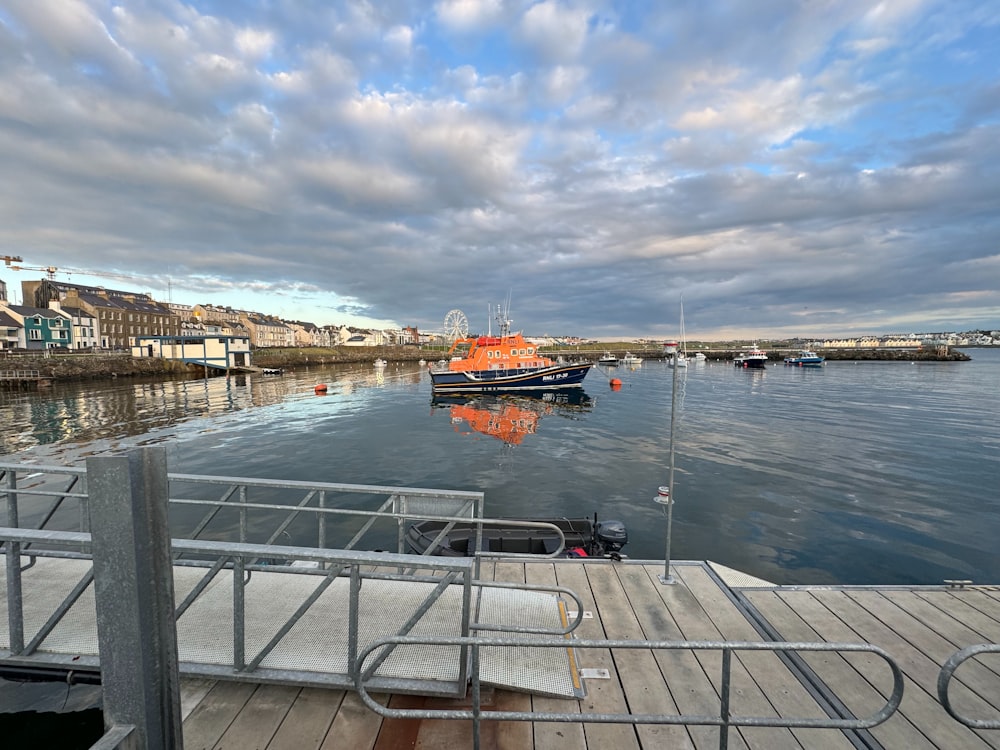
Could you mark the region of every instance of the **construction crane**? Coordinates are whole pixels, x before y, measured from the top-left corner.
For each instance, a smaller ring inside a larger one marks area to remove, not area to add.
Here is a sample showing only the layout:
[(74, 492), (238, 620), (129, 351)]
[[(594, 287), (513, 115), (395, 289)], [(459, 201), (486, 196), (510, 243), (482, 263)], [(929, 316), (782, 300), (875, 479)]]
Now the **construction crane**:
[(71, 268), (61, 268), (54, 266), (36, 266), (22, 265), (22, 258), (15, 256), (6, 256), (0, 256), (12, 271), (40, 271), (45, 273), (50, 280), (54, 279), (57, 273), (68, 275), (74, 274), (99, 277), (111, 278), (123, 280), (132, 280), (136, 277), (129, 275), (83, 269)]

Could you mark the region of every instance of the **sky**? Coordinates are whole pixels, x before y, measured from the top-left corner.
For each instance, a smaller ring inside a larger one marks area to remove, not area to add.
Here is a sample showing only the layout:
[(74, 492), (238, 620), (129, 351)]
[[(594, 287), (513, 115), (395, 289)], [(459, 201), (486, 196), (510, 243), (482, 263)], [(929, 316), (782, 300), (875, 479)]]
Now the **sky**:
[(529, 334), (617, 339), (677, 337), (682, 312), (691, 339), (816, 337), (1000, 328), (1000, 4), (975, 0), (644, 0), (474, 0), (333, 2), (326, 0), (0, 0), (0, 255), (23, 257), (22, 272), (0, 265), (9, 296), (52, 265), (59, 280), (153, 293), (163, 301), (227, 305), (312, 323), (441, 330), (448, 311), (463, 310), (472, 331), (487, 330), (490, 305), (509, 299), (513, 326)]

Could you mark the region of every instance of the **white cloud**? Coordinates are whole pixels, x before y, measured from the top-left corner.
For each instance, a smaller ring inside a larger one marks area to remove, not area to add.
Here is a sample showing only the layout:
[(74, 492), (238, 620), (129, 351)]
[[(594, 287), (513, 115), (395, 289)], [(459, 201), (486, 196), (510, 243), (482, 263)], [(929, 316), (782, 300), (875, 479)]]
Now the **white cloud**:
[(434, 6), (435, 14), (444, 26), (451, 30), (460, 32), (481, 31), (495, 24), (503, 15), (503, 0), (440, 0)]
[(585, 10), (565, 7), (556, 0), (544, 0), (529, 8), (522, 16), (519, 29), (522, 40), (530, 46), (541, 59), (550, 62), (572, 62), (578, 58), (585, 44), (587, 36), (589, 14)]

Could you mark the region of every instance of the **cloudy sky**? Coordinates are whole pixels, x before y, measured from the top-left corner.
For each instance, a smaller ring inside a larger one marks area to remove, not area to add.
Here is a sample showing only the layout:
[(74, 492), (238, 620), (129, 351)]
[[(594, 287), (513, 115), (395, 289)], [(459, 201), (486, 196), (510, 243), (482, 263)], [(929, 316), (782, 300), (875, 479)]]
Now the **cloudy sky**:
[[(61, 280), (143, 291), (177, 302), (226, 304), (323, 324), (411, 325), (438, 330), (448, 310), (463, 309), (475, 331), (487, 328), (488, 303), (511, 297), (513, 324), (531, 334), (676, 337), (681, 297), (689, 338), (772, 337), (1000, 328), (1000, 3), (971, 0), (676, 0), (474, 0), (333, 2), (325, 0), (0, 0), (0, 255), (22, 256), (27, 266), (56, 266)], [(43, 274), (0, 267), (10, 291)]]

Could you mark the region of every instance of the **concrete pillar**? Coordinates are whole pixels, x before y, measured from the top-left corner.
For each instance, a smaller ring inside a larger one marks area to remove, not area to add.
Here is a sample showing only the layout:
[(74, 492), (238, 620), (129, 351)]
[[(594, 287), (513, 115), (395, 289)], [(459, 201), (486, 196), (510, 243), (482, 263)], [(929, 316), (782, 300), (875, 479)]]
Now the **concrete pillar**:
[(106, 730), (132, 724), (136, 729), (122, 747), (161, 750), (182, 748), (178, 657), (167, 506), (168, 490), (166, 451), (162, 446), (137, 449), (124, 456), (91, 457), (87, 461), (87, 481), (95, 579), (95, 593)]

